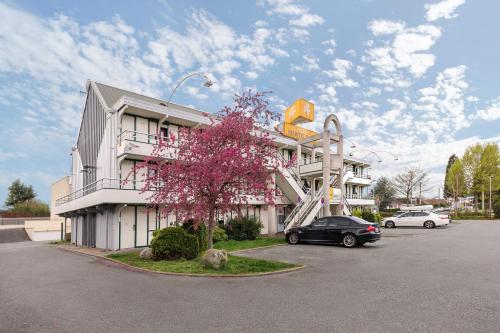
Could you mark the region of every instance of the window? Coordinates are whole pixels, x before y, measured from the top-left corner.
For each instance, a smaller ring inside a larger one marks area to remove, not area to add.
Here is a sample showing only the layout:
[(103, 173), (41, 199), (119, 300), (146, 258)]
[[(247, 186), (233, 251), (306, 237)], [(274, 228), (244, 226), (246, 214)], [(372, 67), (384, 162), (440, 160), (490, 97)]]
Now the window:
[(326, 226), (327, 222), (327, 219), (326, 218), (323, 218), (319, 219), (312, 223), (312, 226), (317, 227), (319, 227)]
[(160, 129), (160, 133), (161, 139), (166, 140), (164, 139), (168, 138), (168, 127), (161, 127)]

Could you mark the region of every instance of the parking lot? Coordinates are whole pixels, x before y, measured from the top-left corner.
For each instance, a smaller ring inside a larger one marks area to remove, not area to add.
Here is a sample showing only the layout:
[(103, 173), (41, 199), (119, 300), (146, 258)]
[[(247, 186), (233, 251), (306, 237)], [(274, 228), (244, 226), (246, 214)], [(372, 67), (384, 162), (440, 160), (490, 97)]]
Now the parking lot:
[(61, 251), (47, 245), (0, 244), (0, 332), (76, 332), (125, 332), (136, 331), (189, 332), (269, 332), (269, 326), (276, 332), (496, 332), (500, 326), (500, 221), (469, 221), (431, 230), (398, 228), (383, 231), (383, 241), (349, 250), (338, 246), (310, 245), (282, 246), (245, 252), (241, 255), (296, 262), (308, 265), (306, 269), (287, 274), (248, 278), (214, 278), (167, 276), (130, 271), (94, 258)]

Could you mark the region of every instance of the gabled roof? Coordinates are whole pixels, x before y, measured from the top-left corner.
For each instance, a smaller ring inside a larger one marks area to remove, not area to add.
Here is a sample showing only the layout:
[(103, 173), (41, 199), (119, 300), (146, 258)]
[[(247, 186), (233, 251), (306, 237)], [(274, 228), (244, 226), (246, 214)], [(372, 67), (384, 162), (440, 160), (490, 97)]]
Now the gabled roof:
[(133, 92), (97, 82), (94, 82), (99, 90), (108, 108), (112, 108), (121, 97), (125, 96), (141, 100), (147, 102), (157, 104), (162, 103), (167, 104), (167, 102), (163, 100), (154, 98)]

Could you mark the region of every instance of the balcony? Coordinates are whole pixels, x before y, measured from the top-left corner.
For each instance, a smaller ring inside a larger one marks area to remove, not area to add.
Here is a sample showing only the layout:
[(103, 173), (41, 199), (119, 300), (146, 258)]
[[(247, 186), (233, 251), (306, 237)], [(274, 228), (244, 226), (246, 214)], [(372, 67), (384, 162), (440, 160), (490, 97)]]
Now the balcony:
[[(125, 130), (120, 133), (117, 138), (118, 138), (117, 156), (121, 156), (124, 155), (138, 157), (151, 156), (154, 147), (158, 142), (159, 138), (157, 134), (150, 134), (138, 132), (137, 131)], [(175, 158), (176, 154), (176, 148), (172, 146), (168, 148), (165, 152), (165, 156), (169, 158)], [(166, 139), (162, 137), (161, 139)]]
[[(323, 170), (323, 156), (316, 156), (315, 158), (309, 157), (305, 159), (301, 159), (299, 162), (299, 173), (301, 177), (312, 176), (317, 176), (321, 177)], [(331, 171), (339, 173), (338, 172), (340, 169), (339, 165), (340, 163), (338, 156), (332, 153), (330, 163)]]
[(346, 194), (345, 197), (350, 206), (374, 206), (375, 204), (374, 196), (371, 194), (367, 195), (353, 194)]
[(107, 204), (147, 204), (149, 196), (147, 192), (141, 193), (141, 189), (144, 184), (144, 181), (127, 181), (125, 184), (122, 180), (116, 179), (101, 179), (56, 200), (55, 213), (60, 214), (98, 205)]
[(368, 174), (355, 171), (352, 167), (348, 167), (346, 170), (347, 172), (350, 171), (352, 172), (352, 176), (351, 176), (345, 180), (345, 183), (349, 184), (366, 185), (370, 185), (372, 182), (372, 176)]
[[(141, 190), (144, 185), (144, 181), (129, 181), (125, 182), (119, 179), (101, 179), (67, 195), (56, 200), (56, 204), (54, 210), (54, 214), (61, 214), (99, 205), (108, 204), (130, 204), (145, 205), (149, 204), (149, 198), (152, 192), (145, 192), (141, 193)], [(263, 195), (245, 195), (247, 200), (247, 204), (252, 205), (261, 205), (266, 203)], [(278, 195), (275, 199), (275, 204), (290, 204), (290, 202), (284, 195)]]

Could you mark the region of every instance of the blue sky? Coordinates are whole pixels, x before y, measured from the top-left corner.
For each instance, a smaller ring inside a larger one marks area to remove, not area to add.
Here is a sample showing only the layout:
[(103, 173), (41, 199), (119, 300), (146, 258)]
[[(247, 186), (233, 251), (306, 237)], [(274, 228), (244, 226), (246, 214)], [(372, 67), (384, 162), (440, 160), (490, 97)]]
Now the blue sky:
[[(167, 97), (179, 78), (192, 71), (208, 71), (216, 83), (211, 89), (202, 88), (200, 81), (192, 80), (176, 93), (173, 101), (213, 113), (230, 102), (233, 94), (248, 88), (274, 92), (271, 99), (273, 109), (282, 110), (300, 96), (316, 103), (317, 121), (309, 128), (319, 128), (326, 114), (335, 113), (341, 119), (346, 136), (362, 148), (390, 151), (400, 157), (395, 163), (389, 154), (383, 154), (383, 163), (374, 162), (371, 173), (375, 175), (391, 175), (410, 167), (420, 167), (429, 173), (432, 184), (441, 184), (448, 157), (453, 153), (461, 154), (467, 146), (479, 141), (500, 141), (500, 49), (498, 41), (500, 2), (491, 0), (439, 0), (416, 1), (384, 0), (332, 1), (261, 0), (251, 1), (122, 1), (118, 2), (98, 1), (0, 1), (0, 160), (0, 201), (4, 202), (7, 186), (17, 177), (34, 186), (41, 199), (49, 200), (51, 183), (69, 172), (69, 151), (75, 142), (84, 102), (85, 79), (91, 79), (159, 97)], [(353, 152), (361, 158), (363, 151)]]

